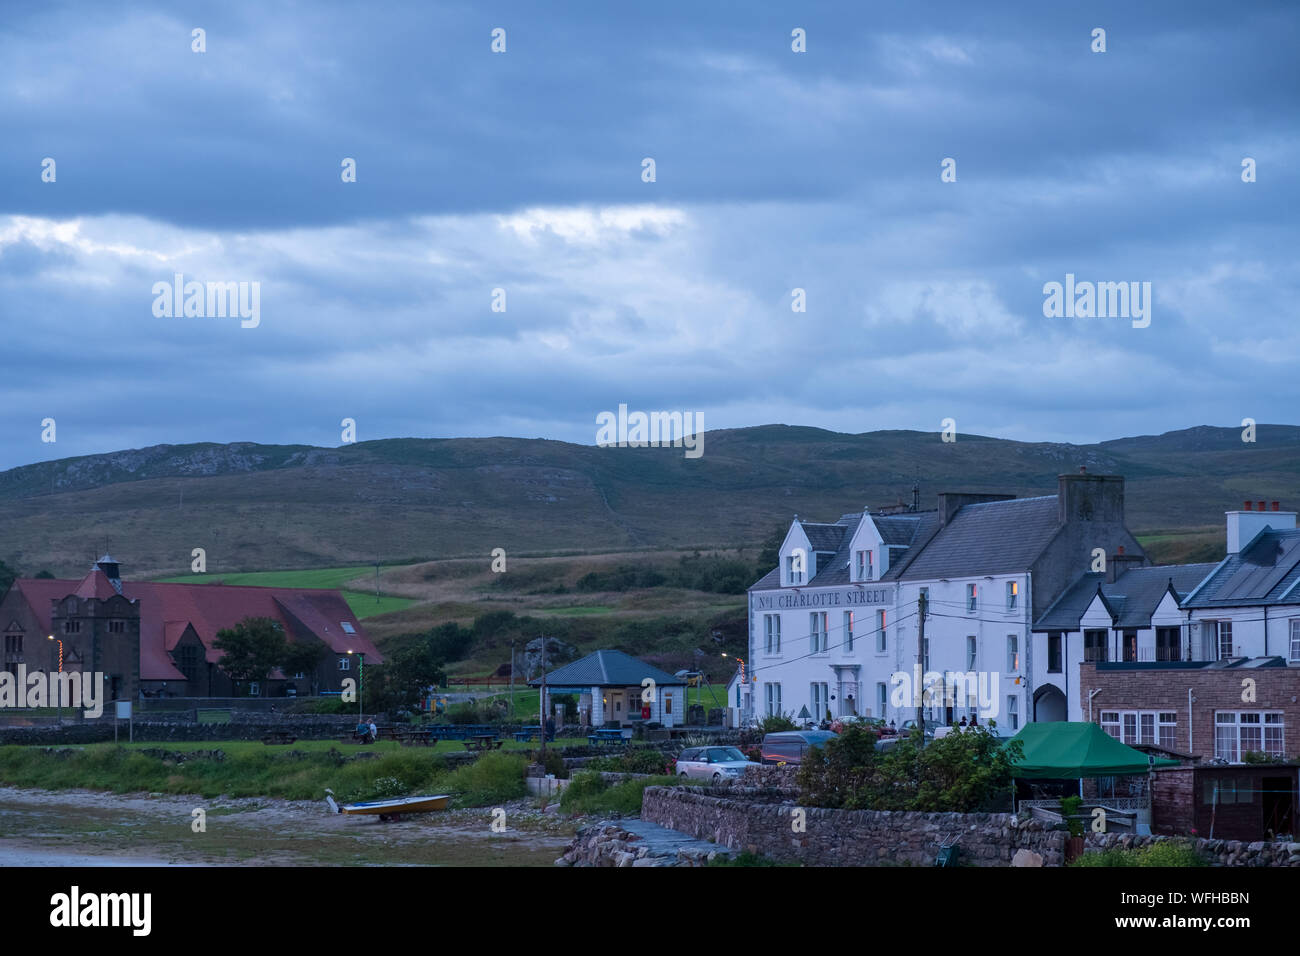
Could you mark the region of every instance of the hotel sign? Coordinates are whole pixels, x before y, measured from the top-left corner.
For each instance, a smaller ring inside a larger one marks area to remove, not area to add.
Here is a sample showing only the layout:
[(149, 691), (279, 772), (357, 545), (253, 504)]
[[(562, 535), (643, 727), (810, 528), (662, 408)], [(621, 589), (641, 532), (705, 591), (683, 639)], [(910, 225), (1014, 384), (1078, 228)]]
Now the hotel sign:
[(785, 589), (751, 594), (753, 611), (764, 611), (794, 609), (847, 608), (888, 603), (892, 602), (893, 588), (865, 588), (852, 587), (844, 588), (795, 591), (791, 589)]

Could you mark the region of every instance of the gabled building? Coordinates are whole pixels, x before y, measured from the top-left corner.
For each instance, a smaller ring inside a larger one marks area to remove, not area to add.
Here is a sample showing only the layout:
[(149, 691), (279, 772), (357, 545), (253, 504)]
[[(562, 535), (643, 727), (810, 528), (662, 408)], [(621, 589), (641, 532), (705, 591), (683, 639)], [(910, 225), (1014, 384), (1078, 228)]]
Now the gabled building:
[[(829, 525), (795, 520), (781, 548), (780, 564), (749, 589), (750, 685), (741, 702), (757, 716), (773, 713), (799, 714), (805, 707), (815, 720), (852, 714), (882, 718), (897, 725), (916, 716), (916, 694), (899, 695), (895, 674), (913, 674), (920, 652), (922, 673), (959, 674), (975, 679), (985, 699), (973, 689), (927, 702), (926, 721), (947, 724), (974, 714), (1012, 733), (1032, 717), (1034, 658), (1047, 650), (1032, 643), (1032, 624), (1091, 564), (1096, 553), (1126, 552), (1145, 563), (1140, 545), (1124, 525), (1124, 479), (1118, 476), (1090, 475), (1060, 475), (1056, 495), (1020, 499), (1004, 494), (940, 493), (935, 511), (884, 515), (850, 514)], [(919, 613), (922, 594), (927, 606), (924, 645), (921, 641)]]
[(1045, 652), (1035, 656), (1033, 720), (1089, 720), (1080, 691), (1079, 666), (1081, 662), (1166, 662), (1190, 660), (1195, 649), (1181, 603), (1216, 567), (1215, 563), (1146, 567), (1122, 550), (1107, 557), (1106, 572), (1085, 572), (1078, 577), (1036, 621), (1033, 628), (1036, 640)]
[[(1128, 648), (1132, 641), (1093, 643), (1095, 661), (1086, 657), (1079, 666), (1079, 701), (1085, 719), (1094, 720), (1125, 742), (1165, 746), (1210, 761), (1234, 764), (1253, 758), (1290, 758), (1300, 754), (1300, 538), (1295, 513), (1247, 501), (1244, 509), (1226, 514), (1226, 558), (1206, 571), (1178, 602), (1177, 616), (1170, 610), (1171, 596), (1162, 597), (1151, 620), (1155, 640), (1153, 657), (1146, 656), (1152, 646), (1139, 629), (1136, 660)], [(1249, 813), (1257, 815), (1269, 798), (1248, 788), (1232, 797), (1237, 803), (1250, 803)], [(1099, 622), (1095, 608), (1081, 622), (1084, 627)], [(1130, 570), (1115, 583), (1122, 591)]]
[(344, 678), (355, 677), (359, 662), (381, 663), (383, 659), (338, 591), (123, 581), (118, 562), (106, 554), (81, 580), (17, 579), (0, 601), (0, 632), (5, 643), (0, 668), (16, 674), (19, 663), (29, 670), (58, 671), (60, 652), (64, 671), (104, 672), (110, 699), (133, 699), (143, 696), (225, 697), (233, 695), (235, 688), (220, 668), (222, 652), (213, 646), (218, 632), (250, 617), (266, 617), (278, 622), (290, 643), (320, 644), (324, 656), (315, 673), (271, 674), (265, 694), (284, 694), (290, 684), (299, 695), (340, 689)]

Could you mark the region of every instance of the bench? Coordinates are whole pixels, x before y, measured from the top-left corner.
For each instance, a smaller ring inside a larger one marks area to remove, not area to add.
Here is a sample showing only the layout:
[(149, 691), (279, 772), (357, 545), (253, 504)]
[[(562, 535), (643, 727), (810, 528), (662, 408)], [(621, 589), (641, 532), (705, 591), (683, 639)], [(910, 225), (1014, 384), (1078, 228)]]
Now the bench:
[(286, 745), (295, 743), (297, 738), (295, 736), (283, 731), (276, 731), (265, 734), (261, 739), (264, 745)]
[(626, 742), (621, 729), (611, 728), (597, 730), (588, 736), (588, 741), (592, 746), (603, 744), (624, 745)]

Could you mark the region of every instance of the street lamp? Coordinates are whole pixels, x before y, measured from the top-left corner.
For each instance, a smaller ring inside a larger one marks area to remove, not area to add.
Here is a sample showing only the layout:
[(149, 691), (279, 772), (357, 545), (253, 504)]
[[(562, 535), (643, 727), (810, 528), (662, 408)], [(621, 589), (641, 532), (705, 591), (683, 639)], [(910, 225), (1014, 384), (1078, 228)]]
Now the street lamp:
[[(46, 639), (58, 643), (58, 673), (63, 673), (63, 660), (64, 656), (63, 647), (63, 642), (52, 634), (49, 634)], [(59, 721), (61, 724), (61, 703), (62, 699), (59, 695), (56, 713)], [(56, 687), (61, 687), (61, 685), (56, 683)]]
[[(363, 714), (363, 703), (362, 705), (363, 689), (364, 659), (364, 652), (355, 652), (358, 659), (358, 711), (359, 719)], [(353, 649), (348, 649), (346, 653), (350, 656), (354, 655)]]

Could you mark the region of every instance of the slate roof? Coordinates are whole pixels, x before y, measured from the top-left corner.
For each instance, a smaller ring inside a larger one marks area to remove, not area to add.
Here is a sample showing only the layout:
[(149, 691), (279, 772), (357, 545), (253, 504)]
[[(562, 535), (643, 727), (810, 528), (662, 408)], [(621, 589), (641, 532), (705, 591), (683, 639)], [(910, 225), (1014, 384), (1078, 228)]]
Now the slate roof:
[[(640, 686), (643, 679), (650, 678), (659, 686), (684, 686), (684, 680), (618, 650), (600, 650), (583, 658), (548, 673), (546, 680), (549, 686), (594, 687), (629, 687)], [(542, 679), (536, 678), (529, 682), (531, 686), (540, 686)]]
[(1103, 573), (1084, 573), (1070, 585), (1033, 625), (1035, 631), (1051, 630), (1078, 631), (1080, 619), (1100, 591), (1114, 621), (1112, 626), (1122, 628), (1145, 628), (1150, 626), (1152, 614), (1172, 583), (1176, 597), (1181, 601), (1218, 565), (1210, 563), (1129, 568), (1114, 582), (1107, 584)]
[[(863, 513), (845, 514), (834, 524), (799, 521), (815, 551), (825, 551), (818, 543), (826, 544), (835, 536), (837, 542), (833, 554), (828, 558), (822, 556), (817, 562), (815, 575), (803, 586), (810, 587), (846, 585), (850, 583), (851, 547), (853, 536), (863, 518)], [(928, 535), (926, 529), (937, 522), (936, 512), (919, 512), (904, 515), (870, 516), (890, 551), (890, 571), (881, 580), (892, 579), (897, 565), (906, 559), (910, 547), (915, 543), (924, 541)], [(780, 588), (780, 569), (776, 568), (762, 576), (749, 590), (767, 590)]]
[(898, 577), (902, 580), (970, 576), (1017, 572), (1027, 569), (1041, 553), (1059, 529), (1057, 495), (977, 503), (964, 505), (902, 570)]
[[(215, 663), (224, 655), (212, 645), (219, 630), (233, 626), (246, 617), (269, 617), (281, 623), (291, 637), (302, 638), (309, 634), (321, 639), (334, 653), (345, 653), (350, 649), (365, 655), (369, 662), (382, 663), (382, 657), (339, 592), (332, 590), (121, 581), (121, 596), (140, 605), (140, 679), (145, 680), (186, 680), (175, 667), (168, 653), (191, 624), (205, 648), (205, 660)], [(49, 631), (53, 602), (73, 595), (108, 599), (119, 594), (98, 565), (81, 580), (19, 579), (13, 583), (45, 631)], [(341, 625), (348, 623), (356, 633), (347, 634)]]
[(845, 534), (846, 525), (838, 522), (831, 524), (800, 521), (800, 525), (808, 538), (812, 551), (821, 551), (834, 552), (839, 549)]
[(1198, 608), (1250, 605), (1300, 604), (1300, 530), (1279, 531), (1265, 528), (1237, 554), (1230, 555), (1214, 569), (1203, 585), (1185, 602), (1184, 607)]

